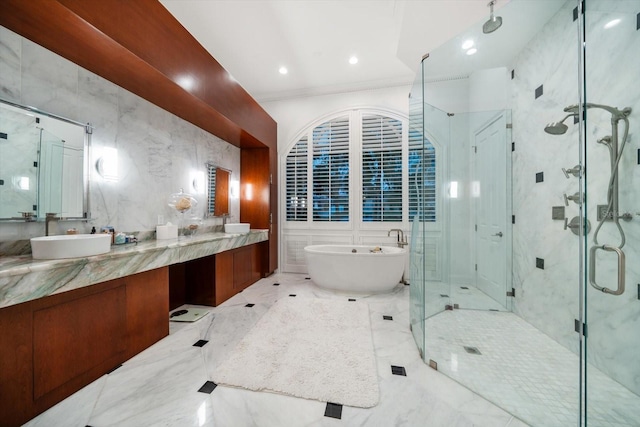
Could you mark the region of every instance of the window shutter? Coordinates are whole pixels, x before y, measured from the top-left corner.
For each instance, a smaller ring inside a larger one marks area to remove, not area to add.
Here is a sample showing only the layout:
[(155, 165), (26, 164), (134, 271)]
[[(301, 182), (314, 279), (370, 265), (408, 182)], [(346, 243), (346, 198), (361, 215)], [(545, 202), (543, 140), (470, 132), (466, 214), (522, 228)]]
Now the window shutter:
[(409, 218), (412, 222), (417, 215), (420, 222), (436, 222), (436, 153), (434, 148), (430, 141), (425, 137), (423, 138), (422, 132), (410, 125), (409, 138), (408, 175), (409, 205)]
[(398, 120), (388, 117), (377, 115), (363, 115), (362, 120), (362, 218), (363, 222), (385, 222), (389, 221), (402, 222), (402, 123)]
[(286, 160), (286, 183), (285, 187), (286, 195), (286, 217), (287, 221), (307, 221), (307, 208), (308, 180), (307, 176), (308, 168), (308, 142), (307, 135), (298, 141), (288, 154)]
[(324, 123), (314, 128), (313, 133), (313, 221), (349, 221), (349, 117), (345, 116)]

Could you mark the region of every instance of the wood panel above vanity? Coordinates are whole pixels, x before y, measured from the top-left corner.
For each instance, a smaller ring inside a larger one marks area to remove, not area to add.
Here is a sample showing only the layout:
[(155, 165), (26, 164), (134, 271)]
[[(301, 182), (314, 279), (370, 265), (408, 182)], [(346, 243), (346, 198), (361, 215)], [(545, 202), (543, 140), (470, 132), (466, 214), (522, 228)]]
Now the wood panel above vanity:
[[(0, 4), (0, 25), (5, 27), (197, 126), (241, 149), (241, 176), (254, 167), (256, 174), (252, 183), (254, 194), (265, 195), (261, 200), (240, 196), (240, 215), (243, 222), (251, 222), (252, 228), (269, 229), (269, 239), (266, 274), (272, 273), (278, 265), (277, 204), (277, 124), (251, 96), (232, 77), (157, 0), (107, 0), (95, 1), (73, 0), (54, 0), (37, 2), (37, 6), (22, 0), (3, 0)], [(182, 76), (187, 76), (195, 82), (192, 89), (184, 89), (179, 83)]]

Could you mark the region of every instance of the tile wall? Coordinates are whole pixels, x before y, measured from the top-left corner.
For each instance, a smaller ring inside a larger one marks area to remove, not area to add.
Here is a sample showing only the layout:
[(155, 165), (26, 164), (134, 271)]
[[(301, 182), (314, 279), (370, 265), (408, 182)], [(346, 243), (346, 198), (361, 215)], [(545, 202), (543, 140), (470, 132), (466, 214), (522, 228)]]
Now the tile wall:
[[(578, 50), (576, 44), (576, 25), (573, 19), (574, 2), (569, 1), (520, 54), (513, 67), (512, 93), (514, 154), (513, 159), (513, 206), (516, 222), (513, 227), (514, 283), (516, 290), (514, 312), (566, 347), (577, 352), (580, 345), (573, 321), (579, 317), (579, 237), (563, 227), (563, 220), (551, 220), (552, 206), (564, 206), (563, 194), (571, 195), (578, 191), (578, 179), (570, 174), (568, 179), (561, 171), (579, 164), (578, 127), (570, 117), (565, 123), (570, 127), (565, 135), (549, 135), (543, 131), (547, 123), (559, 121), (566, 115), (564, 108), (577, 102)], [(587, 299), (589, 332), (587, 341), (589, 361), (634, 392), (640, 394), (640, 378), (637, 374), (637, 332), (640, 328), (640, 311), (635, 287), (640, 280), (640, 264), (636, 261), (640, 255), (640, 188), (640, 168), (636, 154), (640, 129), (640, 88), (637, 84), (637, 72), (640, 68), (640, 55), (629, 54), (639, 50), (640, 36), (635, 19), (640, 9), (640, 2), (611, 2), (604, 0), (590, 0), (587, 5), (586, 28), (587, 102), (610, 105), (618, 108), (631, 107), (629, 139), (620, 164), (620, 211), (633, 213), (633, 220), (621, 222), (628, 239), (624, 249), (627, 259), (626, 273), (628, 290), (621, 296), (606, 295), (588, 286)], [(597, 225), (596, 204), (606, 204), (610, 170), (608, 149), (595, 141), (611, 133), (611, 115), (601, 110), (589, 109), (587, 115), (587, 214), (592, 228), (585, 240), (587, 251), (593, 244), (594, 230)], [(616, 288), (617, 268), (616, 255), (597, 258), (598, 280), (608, 287)], [(599, 243), (620, 244), (619, 234), (611, 223), (605, 223), (599, 235)], [(569, 221), (579, 213), (579, 206), (571, 200), (564, 210)], [(616, 27), (604, 29), (606, 23), (621, 16), (622, 22)], [(624, 127), (620, 124), (620, 141)]]
[[(89, 122), (95, 127), (92, 137), (90, 200), (91, 220), (87, 222), (59, 223), (60, 232), (74, 226), (81, 232), (88, 232), (94, 226), (112, 225), (118, 230), (126, 232), (153, 232), (161, 214), (165, 221), (177, 222), (177, 218), (167, 205), (168, 194), (181, 190), (194, 195), (199, 202), (196, 214), (203, 215), (206, 202), (205, 189), (192, 186), (198, 172), (205, 172), (205, 163), (210, 162), (232, 171), (231, 180), (240, 180), (240, 149), (167, 112), (137, 96), (22, 37), (0, 26), (0, 97), (19, 104), (27, 105), (84, 123)], [(24, 243), (27, 238), (44, 235), (44, 225), (40, 223), (0, 223), (0, 253), (22, 252), (29, 249)], [(118, 152), (118, 181), (104, 181), (93, 166), (105, 147), (116, 148)], [(239, 201), (231, 199), (230, 203), (231, 221), (239, 221)], [(221, 219), (207, 219), (204, 226), (221, 224)]]

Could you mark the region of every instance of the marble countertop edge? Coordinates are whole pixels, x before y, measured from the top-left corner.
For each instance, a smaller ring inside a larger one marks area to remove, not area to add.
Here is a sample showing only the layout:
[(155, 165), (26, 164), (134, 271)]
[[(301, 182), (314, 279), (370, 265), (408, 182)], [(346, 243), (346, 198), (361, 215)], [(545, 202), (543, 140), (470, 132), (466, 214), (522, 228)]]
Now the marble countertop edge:
[(62, 259), (42, 260), (35, 260), (29, 255), (10, 256), (0, 257), (0, 278), (28, 274), (34, 272), (70, 267), (75, 265), (102, 262), (143, 254), (173, 250), (188, 249), (193, 246), (198, 246), (217, 241), (239, 239), (246, 237), (250, 238), (249, 242), (242, 241), (237, 247), (268, 240), (268, 230), (252, 229), (250, 233), (238, 234), (220, 233), (222, 232), (205, 233), (191, 237), (180, 237), (175, 239), (157, 240), (148, 240), (135, 244), (113, 245), (108, 253), (87, 257), (79, 257)]

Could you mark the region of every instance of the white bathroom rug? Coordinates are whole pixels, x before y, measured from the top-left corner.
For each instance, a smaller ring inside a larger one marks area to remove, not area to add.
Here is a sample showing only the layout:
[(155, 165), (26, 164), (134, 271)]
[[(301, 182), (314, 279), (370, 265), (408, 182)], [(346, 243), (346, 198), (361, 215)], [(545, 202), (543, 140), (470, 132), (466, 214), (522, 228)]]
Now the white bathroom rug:
[(274, 304), (220, 365), (215, 368), (212, 376), (215, 383), (258, 391), (266, 391), (349, 406), (366, 408), (375, 406), (379, 400), (379, 389), (370, 322), (368, 304), (356, 301), (341, 301), (285, 297)]

